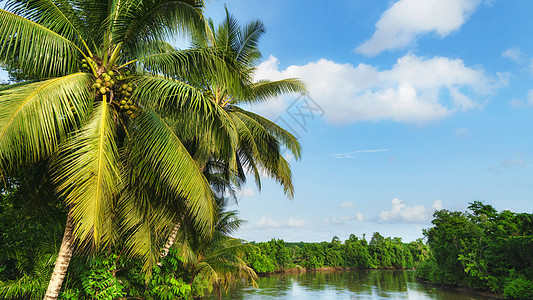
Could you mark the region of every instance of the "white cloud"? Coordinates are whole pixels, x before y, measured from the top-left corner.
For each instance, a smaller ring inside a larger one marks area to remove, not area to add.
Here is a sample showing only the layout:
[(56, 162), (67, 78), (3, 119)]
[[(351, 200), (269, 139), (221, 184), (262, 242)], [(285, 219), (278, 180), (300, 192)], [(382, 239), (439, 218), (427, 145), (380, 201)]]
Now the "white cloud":
[(356, 213), (356, 220), (360, 222), (363, 222), (364, 220), (363, 215), (360, 213)]
[(351, 202), (347, 201), (346, 201), (341, 203), (340, 203), (338, 207), (341, 208), (352, 208), (356, 206)]
[(360, 213), (356, 213), (356, 214), (348, 216), (335, 217), (331, 218), (326, 218), (322, 221), (326, 224), (344, 224), (353, 221), (363, 222), (364, 220), (364, 218), (362, 214)]
[(514, 61), (518, 62), (522, 60), (522, 56), (521, 49), (516, 47), (505, 50), (501, 55), (502, 57), (510, 59)]
[(529, 91), (528, 89), (527, 100), (525, 101), (520, 100), (516, 99), (510, 101), (511, 106), (518, 108), (528, 107), (533, 106), (533, 89), (530, 89)]
[(417, 39), (420, 35), (432, 32), (434, 32), (442, 38), (457, 30), (466, 22), (468, 18), (477, 8), (481, 1), (479, 0), (400, 0), (395, 3), (383, 13), (375, 26), (376, 30), (371, 38), (356, 48), (357, 53), (373, 56), (378, 54), (385, 50), (392, 50), (406, 47)]
[(243, 198), (244, 197), (251, 197), (255, 195), (254, 189), (250, 188), (246, 188), (242, 190), (241, 190)]
[[(278, 60), (272, 56), (258, 66), (255, 75), (256, 79), (266, 78), (273, 80), (294, 77), (302, 79), (307, 84), (310, 96), (324, 111), (323, 117), (327, 122), (335, 124), (345, 124), (361, 121), (390, 120), (407, 123), (420, 123), (445, 118), (456, 112), (481, 107), (475, 99), (489, 94), (504, 83), (502, 79), (489, 79), (480, 68), (465, 67), (463, 60), (440, 57), (426, 58), (408, 54), (398, 59), (395, 65), (390, 70), (380, 70), (376, 67), (366, 64), (353, 65), (349, 64), (339, 64), (333, 61), (322, 59), (301, 66), (293, 65), (284, 70), (280, 70)], [(284, 110), (280, 105), (284, 101), (271, 101), (263, 105), (254, 107), (257, 112), (272, 116), (273, 112), (283, 116)]]
[(378, 221), (384, 223), (408, 222), (409, 223), (424, 223), (429, 221), (433, 211), (437, 210), (442, 209), (442, 200), (436, 200), (433, 204), (431, 209), (426, 208), (422, 205), (416, 205), (408, 207), (403, 201), (396, 198), (392, 199), (392, 209), (387, 211), (381, 211), (379, 214)]
[(302, 227), (308, 225), (308, 222), (301, 220), (292, 218), (288, 218), (290, 219), (286, 221), (277, 221), (271, 218), (270, 218), (263, 216), (260, 220), (250, 227), (255, 228), (284, 228), (291, 227), (289, 228)]
[(468, 135), (469, 135), (469, 130), (466, 128), (457, 128), (454, 133), (457, 137), (464, 137)]
[(521, 168), (525, 167), (530, 166), (529, 162), (527, 161), (522, 153), (516, 153), (513, 157), (500, 162), (498, 166), (492, 166), (488, 168), (488, 171), (497, 174), (501, 174), (505, 171), (512, 168)]
[(386, 152), (390, 150), (388, 149), (378, 149), (374, 150), (358, 150), (350, 152), (344, 153), (340, 153), (332, 154), (330, 155), (338, 159), (343, 159), (348, 158), (348, 159), (352, 158), (356, 158), (358, 153), (369, 153), (382, 152)]

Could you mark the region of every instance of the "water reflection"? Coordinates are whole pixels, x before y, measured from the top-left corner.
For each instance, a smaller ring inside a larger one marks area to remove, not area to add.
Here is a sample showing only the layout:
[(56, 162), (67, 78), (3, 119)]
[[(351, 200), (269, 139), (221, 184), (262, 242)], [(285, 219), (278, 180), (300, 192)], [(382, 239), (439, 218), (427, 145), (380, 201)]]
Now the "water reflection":
[[(311, 299), (386, 299), (443, 300), (468, 300), (497, 299), (491, 297), (453, 290), (441, 289), (419, 283), (414, 277), (414, 271), (378, 270), (368, 271), (345, 271), (311, 272), (296, 274), (283, 274), (266, 276), (258, 279), (259, 288), (255, 289), (249, 286), (238, 285), (227, 294), (222, 299), (250, 299), (254, 300), (265, 299), (300, 299), (304, 300)], [(217, 299), (217, 295), (212, 295), (207, 299)]]

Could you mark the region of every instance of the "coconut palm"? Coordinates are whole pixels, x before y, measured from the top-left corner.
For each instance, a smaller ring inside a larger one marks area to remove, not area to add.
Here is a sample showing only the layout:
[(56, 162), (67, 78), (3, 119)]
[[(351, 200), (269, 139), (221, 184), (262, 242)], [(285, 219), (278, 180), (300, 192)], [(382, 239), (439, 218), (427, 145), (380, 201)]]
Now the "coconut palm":
[[(190, 32), (202, 37), (206, 28), (202, 13), (203, 1), (199, 0), (8, 0), (5, 9), (0, 9), (0, 62), (17, 68), (35, 80), (5, 88), (0, 95), (0, 175), (7, 176), (21, 167), (46, 158), (53, 158), (51, 166), (58, 196), (64, 200), (69, 209), (63, 240), (45, 299), (54, 299), (58, 296), (75, 244), (90, 250), (99, 250), (117, 241), (119, 231), (129, 233), (129, 253), (141, 253), (148, 262), (151, 256), (142, 235), (143, 221), (157, 222), (158, 218), (149, 216), (148, 203), (156, 194), (161, 200), (159, 204), (183, 208), (192, 215), (199, 232), (210, 235), (215, 211), (209, 183), (168, 123), (174, 110), (194, 111), (195, 115), (219, 121), (224, 118), (212, 118), (217, 112), (213, 104), (180, 78), (186, 73), (205, 72), (218, 67), (216, 61), (208, 53), (194, 50), (177, 51), (163, 41), (169, 36)], [(220, 125), (204, 121), (201, 130), (218, 130), (217, 135), (224, 136)], [(232, 73), (226, 72), (227, 80)]]
[[(215, 37), (209, 40), (202, 36), (196, 36), (194, 43), (195, 47), (201, 49), (212, 49), (225, 63), (228, 68), (238, 71), (240, 82), (228, 81), (228, 77), (223, 73), (212, 72), (187, 77), (188, 81), (214, 103), (217, 116), (223, 118), (227, 127), (225, 132), (234, 132), (237, 136), (237, 147), (226, 147), (219, 151), (213, 152), (213, 145), (220, 144), (220, 139), (209, 135), (191, 135), (183, 138), (194, 145), (190, 150), (199, 165), (204, 167), (209, 160), (215, 160), (226, 163), (226, 170), (232, 172), (242, 180), (246, 179), (246, 173), (252, 173), (259, 188), (261, 187), (261, 171), (280, 182), (287, 196), (293, 198), (294, 190), (290, 165), (282, 154), (282, 145), (299, 160), (301, 148), (296, 138), (277, 124), (259, 115), (241, 108), (241, 105), (261, 103), (286, 93), (306, 93), (305, 85), (299, 80), (292, 78), (277, 81), (261, 80), (254, 80), (253, 75), (261, 56), (258, 47), (259, 38), (266, 32), (263, 23), (257, 20), (241, 27), (233, 16), (226, 11), (226, 19), (216, 28), (210, 21), (210, 27)], [(178, 233), (180, 225), (177, 221), (161, 253), (161, 259), (166, 256)], [(194, 127), (189, 123), (181, 124), (181, 128)], [(183, 121), (188, 122), (192, 119), (178, 118)], [(234, 141), (228, 143), (234, 145)]]
[(214, 234), (208, 237), (203, 237), (197, 234), (192, 226), (185, 221), (182, 224), (182, 230), (179, 231), (177, 246), (180, 254), (183, 258), (183, 266), (190, 276), (189, 280), (192, 285), (195, 278), (200, 275), (206, 279), (218, 289), (220, 300), (222, 290), (227, 290), (231, 284), (235, 282), (235, 279), (247, 279), (255, 286), (257, 277), (256, 272), (244, 262), (243, 257), (249, 247), (254, 247), (243, 240), (228, 236), (241, 226), (245, 222), (237, 216), (237, 211), (225, 211), (226, 199), (222, 198), (217, 198), (219, 211)]

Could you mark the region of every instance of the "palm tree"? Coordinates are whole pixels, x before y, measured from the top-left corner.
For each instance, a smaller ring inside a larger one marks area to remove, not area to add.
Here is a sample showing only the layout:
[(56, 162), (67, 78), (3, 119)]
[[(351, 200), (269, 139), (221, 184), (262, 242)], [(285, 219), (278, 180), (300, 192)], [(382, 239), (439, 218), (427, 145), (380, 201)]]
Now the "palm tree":
[[(209, 160), (216, 160), (225, 162), (227, 170), (244, 180), (247, 173), (252, 173), (259, 188), (261, 187), (261, 172), (265, 172), (281, 184), (287, 196), (292, 198), (294, 194), (292, 175), (288, 161), (282, 155), (281, 146), (286, 147), (296, 159), (300, 158), (301, 146), (294, 136), (273, 122), (259, 115), (243, 109), (238, 106), (262, 102), (286, 93), (306, 93), (306, 88), (300, 80), (292, 78), (276, 81), (263, 80), (253, 81), (253, 74), (261, 56), (258, 47), (259, 38), (266, 32), (263, 23), (257, 20), (241, 27), (233, 16), (226, 11), (226, 17), (223, 23), (216, 28), (211, 20), (209, 26), (215, 37), (207, 39), (203, 36), (197, 36), (194, 40), (195, 49), (212, 49), (225, 62), (226, 66), (239, 74), (240, 82), (228, 81), (226, 74), (214, 72), (197, 74), (200, 76), (188, 76), (188, 81), (215, 104), (216, 115), (224, 120), (219, 122), (227, 127), (225, 132), (235, 132), (237, 141), (225, 142), (236, 147), (226, 147), (219, 151), (213, 152), (213, 145), (222, 143), (211, 135), (198, 135), (183, 137), (195, 146), (190, 148), (199, 166), (205, 166)], [(160, 255), (160, 260), (165, 257), (177, 236), (180, 226), (180, 222), (176, 222)], [(178, 118), (186, 122), (179, 127), (194, 127), (187, 122), (192, 119)]]
[[(192, 216), (201, 233), (208, 235), (212, 232), (215, 212), (210, 186), (176, 134), (172, 131), (168, 121), (174, 110), (193, 111), (204, 118), (202, 130), (218, 130), (221, 126), (204, 121), (217, 113), (213, 104), (184, 81), (176, 80), (186, 73), (205, 72), (217, 67), (217, 61), (205, 52), (193, 50), (177, 51), (163, 41), (166, 37), (192, 31), (197, 35), (205, 35), (206, 26), (202, 15), (203, 1), (199, 0), (10, 0), (0, 12), (0, 63), (14, 66), (31, 77), (33, 81), (7, 87), (0, 96), (0, 175), (6, 176), (20, 168), (45, 158), (53, 158), (51, 168), (58, 195), (64, 200), (69, 209), (63, 240), (45, 299), (54, 299), (58, 296), (75, 244), (97, 251), (117, 241), (119, 231), (129, 233), (129, 252), (142, 254), (147, 263), (146, 270), (154, 260), (141, 234), (145, 220), (157, 221), (147, 209), (152, 192), (164, 200), (158, 204), (185, 208)], [(226, 72), (227, 80), (232, 73)]]
[(195, 278), (200, 275), (207, 280), (217, 288), (219, 292), (219, 300), (221, 296), (222, 289), (227, 290), (232, 283), (237, 279), (241, 278), (249, 280), (255, 287), (257, 276), (255, 271), (244, 262), (243, 257), (247, 250), (253, 246), (242, 240), (228, 236), (239, 228), (245, 222), (238, 217), (236, 211), (225, 211), (226, 199), (217, 197), (219, 212), (216, 223), (215, 231), (213, 235), (208, 237), (203, 237), (197, 234), (193, 228), (186, 221), (182, 223), (183, 227), (178, 236), (178, 247), (180, 255), (183, 257), (183, 265), (190, 275), (189, 281), (192, 284)]

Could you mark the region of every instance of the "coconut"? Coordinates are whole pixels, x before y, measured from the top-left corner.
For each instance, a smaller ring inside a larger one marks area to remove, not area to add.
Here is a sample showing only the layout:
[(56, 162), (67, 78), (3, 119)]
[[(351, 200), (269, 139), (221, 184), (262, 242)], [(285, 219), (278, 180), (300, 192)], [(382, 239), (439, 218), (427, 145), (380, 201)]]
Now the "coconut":
[(114, 74), (114, 72), (110, 70), (110, 72), (109, 70), (107, 74), (110, 76), (113, 76)]
[(132, 92), (132, 87), (128, 87), (127, 90), (128, 92)]
[(129, 87), (128, 86), (127, 84), (124, 84), (120, 87), (123, 87), (121, 88), (125, 90)]
[(96, 78), (96, 83), (102, 84), (101, 83), (103, 82), (102, 79), (98, 78), (97, 80)]
[(130, 106), (126, 104), (125, 106), (124, 104), (124, 109), (126, 109), (126, 110), (130, 108)]
[(125, 100), (121, 100), (120, 103), (121, 105), (125, 105), (127, 102)]
[(94, 87), (99, 89), (100, 88), (102, 87), (100, 83), (99, 84), (98, 82), (94, 84)]
[(99, 90), (101, 94), (105, 94), (106, 92), (106, 88), (105, 87), (101, 87)]

